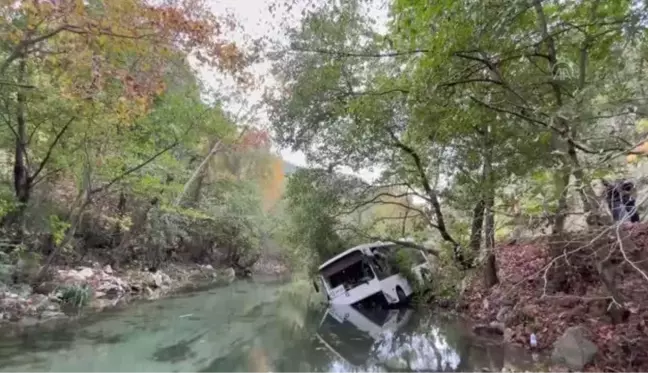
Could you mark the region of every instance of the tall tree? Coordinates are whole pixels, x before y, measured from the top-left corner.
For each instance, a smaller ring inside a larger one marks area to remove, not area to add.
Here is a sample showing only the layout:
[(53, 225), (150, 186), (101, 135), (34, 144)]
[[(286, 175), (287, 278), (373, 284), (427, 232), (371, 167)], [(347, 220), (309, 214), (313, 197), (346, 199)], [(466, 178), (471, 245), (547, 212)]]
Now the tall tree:
[[(158, 5), (151, 5), (139, 0), (121, 0), (112, 2), (48, 1), (29, 0), (20, 2), (3, 1), (0, 5), (3, 53), (0, 63), (0, 86), (6, 107), (5, 121), (15, 139), (14, 186), (19, 207), (16, 215), (20, 221), (33, 187), (48, 168), (59, 146), (69, 146), (81, 139), (85, 142), (110, 137), (127, 129), (133, 121), (149, 112), (156, 98), (166, 91), (165, 81), (173, 67), (172, 60), (193, 52), (204, 62), (239, 76), (245, 60), (235, 47), (222, 39), (220, 21), (199, 1), (173, 1)], [(43, 154), (33, 147), (45, 136), (47, 145)]]

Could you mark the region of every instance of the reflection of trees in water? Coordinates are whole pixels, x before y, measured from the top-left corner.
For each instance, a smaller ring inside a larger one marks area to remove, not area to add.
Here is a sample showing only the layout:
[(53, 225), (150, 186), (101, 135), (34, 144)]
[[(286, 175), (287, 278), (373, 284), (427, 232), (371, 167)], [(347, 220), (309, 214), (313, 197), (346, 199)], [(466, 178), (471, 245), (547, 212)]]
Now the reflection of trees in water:
[(371, 353), (376, 360), (384, 364), (390, 369), (405, 370), (410, 371), (414, 370), (453, 371), (457, 368), (461, 360), (460, 356), (452, 346), (448, 344), (448, 341), (439, 327), (431, 326), (427, 332), (409, 333), (401, 333), (389, 331), (385, 332), (373, 347)]
[[(241, 322), (255, 322), (255, 333), (236, 342), (229, 347), (226, 355), (217, 357), (200, 370), (204, 372), (223, 371), (252, 371), (256, 370), (289, 371), (328, 371), (327, 367), (331, 358), (319, 347), (315, 339), (316, 330), (322, 315), (322, 307), (311, 300), (308, 295), (293, 287), (281, 289), (277, 301), (257, 304), (244, 311)], [(236, 321), (232, 326), (233, 333), (236, 328)]]
[[(345, 356), (349, 355), (354, 347), (359, 351), (367, 351), (364, 363), (357, 362), (353, 365), (342, 358), (331, 353), (331, 360), (326, 370), (336, 372), (359, 371), (478, 371), (486, 368), (492, 371), (502, 369), (502, 347), (489, 341), (481, 341), (474, 338), (461, 320), (451, 317), (440, 317), (436, 315), (424, 314), (415, 314), (408, 322), (396, 331), (385, 330), (372, 345), (370, 351), (359, 345), (358, 338), (351, 338), (345, 337), (346, 333), (337, 333), (335, 337), (343, 339), (345, 343), (332, 343), (336, 346), (344, 346), (337, 349)], [(354, 328), (349, 323), (346, 328)]]

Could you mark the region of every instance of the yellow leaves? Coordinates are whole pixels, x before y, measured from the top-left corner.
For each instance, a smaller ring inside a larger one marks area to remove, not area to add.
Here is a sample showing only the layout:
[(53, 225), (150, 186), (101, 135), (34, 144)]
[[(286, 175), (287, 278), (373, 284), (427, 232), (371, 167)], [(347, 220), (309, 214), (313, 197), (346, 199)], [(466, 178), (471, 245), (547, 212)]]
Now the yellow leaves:
[(129, 112), (130, 112), (128, 103), (126, 98), (122, 96), (118, 100), (117, 105), (116, 103), (115, 113), (121, 123), (129, 123)]
[(85, 7), (84, 0), (75, 0), (74, 12), (78, 15), (84, 15), (85, 13)]
[(166, 84), (162, 81), (160, 81), (157, 86), (155, 90), (155, 94), (158, 96), (162, 95), (166, 90)]
[(648, 131), (648, 119), (644, 118), (637, 121), (636, 125), (636, 129), (640, 132), (644, 132)]
[(264, 179), (261, 184), (263, 195), (263, 209), (267, 211), (272, 208), (281, 197), (282, 196), (285, 182), (284, 166), (283, 161), (279, 156), (273, 155), (269, 155), (270, 159), (269, 164), (270, 162), (269, 172), (266, 173)]
[(131, 100), (124, 96), (121, 96), (117, 101), (115, 108), (115, 113), (119, 120), (123, 125), (128, 126), (137, 118), (147, 114), (150, 105), (148, 97), (136, 97)]

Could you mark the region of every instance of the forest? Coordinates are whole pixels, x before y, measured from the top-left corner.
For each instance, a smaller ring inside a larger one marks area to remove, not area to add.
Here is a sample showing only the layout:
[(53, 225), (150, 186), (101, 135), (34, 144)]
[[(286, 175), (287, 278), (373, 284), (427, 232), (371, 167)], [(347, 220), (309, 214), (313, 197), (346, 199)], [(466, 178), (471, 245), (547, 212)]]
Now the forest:
[[(0, 149), (3, 161), (0, 170), (1, 283), (7, 288), (27, 283), (34, 289), (55, 277), (58, 269), (93, 265), (119, 272), (134, 269), (153, 272), (178, 263), (233, 269), (237, 277), (246, 277), (259, 265), (272, 261), (295, 277), (310, 277), (322, 261), (354, 245), (377, 240), (403, 242), (432, 256), (438, 270), (419, 301), (424, 307), (451, 307), (488, 325), (510, 342), (528, 346), (530, 334), (537, 335), (539, 348), (550, 348), (567, 327), (584, 325), (599, 352), (578, 368), (636, 370), (648, 367), (648, 246), (646, 224), (612, 218), (605, 196), (606, 187), (617, 180), (631, 180), (641, 221), (646, 211), (648, 136), (648, 4), (642, 0), (487, 0), (483, 1), (357, 0), (334, 1), (274, 0), (264, 4), (279, 23), (277, 31), (244, 45), (231, 40), (239, 20), (227, 14), (214, 14), (206, 0), (145, 1), (141, 0), (0, 0)], [(213, 90), (198, 75), (199, 67), (234, 81), (236, 90)], [(309, 167), (295, 167), (281, 158), (280, 148), (303, 153)], [(232, 112), (231, 102), (242, 102), (260, 90), (263, 99)], [(253, 68), (261, 63), (270, 66), (267, 77), (259, 77)], [(296, 9), (301, 14), (295, 23), (280, 18)]]
[(251, 58), (227, 39), (226, 30), (235, 27), (235, 20), (216, 16), (201, 1), (180, 1), (154, 7), (143, 2), (126, 0), (117, 2), (83, 1), (2, 3), (2, 121), (2, 203), (3, 253), (45, 264), (39, 275), (43, 276), (52, 263), (83, 260), (85, 256), (98, 256), (115, 268), (135, 260), (152, 267), (183, 254), (193, 261), (207, 260), (216, 241), (224, 251), (226, 265), (243, 268), (256, 257), (260, 239), (273, 229), (267, 215), (276, 204), (283, 182), (284, 164), (271, 150), (269, 132), (251, 124), (248, 112), (230, 113), (223, 109), (224, 96), (207, 90), (191, 65), (204, 65), (236, 79), (243, 91), (252, 83), (246, 70)]
[[(528, 346), (532, 334), (541, 349), (550, 349), (567, 327), (585, 326), (592, 341), (580, 343), (600, 350), (592, 364), (591, 355), (570, 369), (627, 370), (646, 368), (646, 317), (648, 269), (646, 265), (645, 224), (630, 222), (629, 215), (613, 221), (606, 199), (606, 188), (618, 180), (633, 180), (638, 215), (645, 216), (646, 185), (645, 148), (648, 114), (646, 103), (647, 5), (644, 1), (439, 1), (395, 0), (382, 3), (362, 0), (318, 4), (307, 10), (299, 25), (289, 29), (287, 47), (272, 54), (273, 72), (280, 83), (265, 94), (276, 142), (304, 152), (318, 170), (305, 170), (290, 178), (286, 194), (294, 215), (304, 224), (298, 234), (308, 240), (309, 251), (325, 257), (354, 241), (414, 239), (422, 249), (436, 257), (439, 278), (432, 286), (438, 301), (459, 300), (456, 308), (486, 323), (484, 330), (503, 334), (508, 341)], [(377, 169), (380, 175), (369, 182), (349, 180), (339, 170)]]

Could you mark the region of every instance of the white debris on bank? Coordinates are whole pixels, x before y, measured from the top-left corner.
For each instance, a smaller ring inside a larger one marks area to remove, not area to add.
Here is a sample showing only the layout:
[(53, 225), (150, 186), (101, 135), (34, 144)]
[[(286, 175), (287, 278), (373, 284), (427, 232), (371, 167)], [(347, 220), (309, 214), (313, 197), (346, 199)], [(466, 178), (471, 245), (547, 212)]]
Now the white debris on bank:
[(133, 298), (156, 299), (178, 289), (215, 283), (222, 284), (231, 283), (235, 277), (234, 270), (230, 268), (220, 271), (215, 270), (210, 266), (180, 266), (168, 268), (170, 275), (160, 270), (154, 272), (137, 270), (115, 271), (108, 265), (101, 267), (98, 263), (90, 267), (79, 267), (68, 269), (58, 269), (54, 271), (54, 277), (33, 289), (29, 285), (23, 284), (8, 285), (0, 283), (0, 322), (17, 321), (26, 325), (36, 324), (41, 321), (66, 317), (61, 308), (63, 301), (61, 297), (63, 290), (71, 286), (87, 287), (91, 293), (90, 308), (96, 310), (112, 307)]

